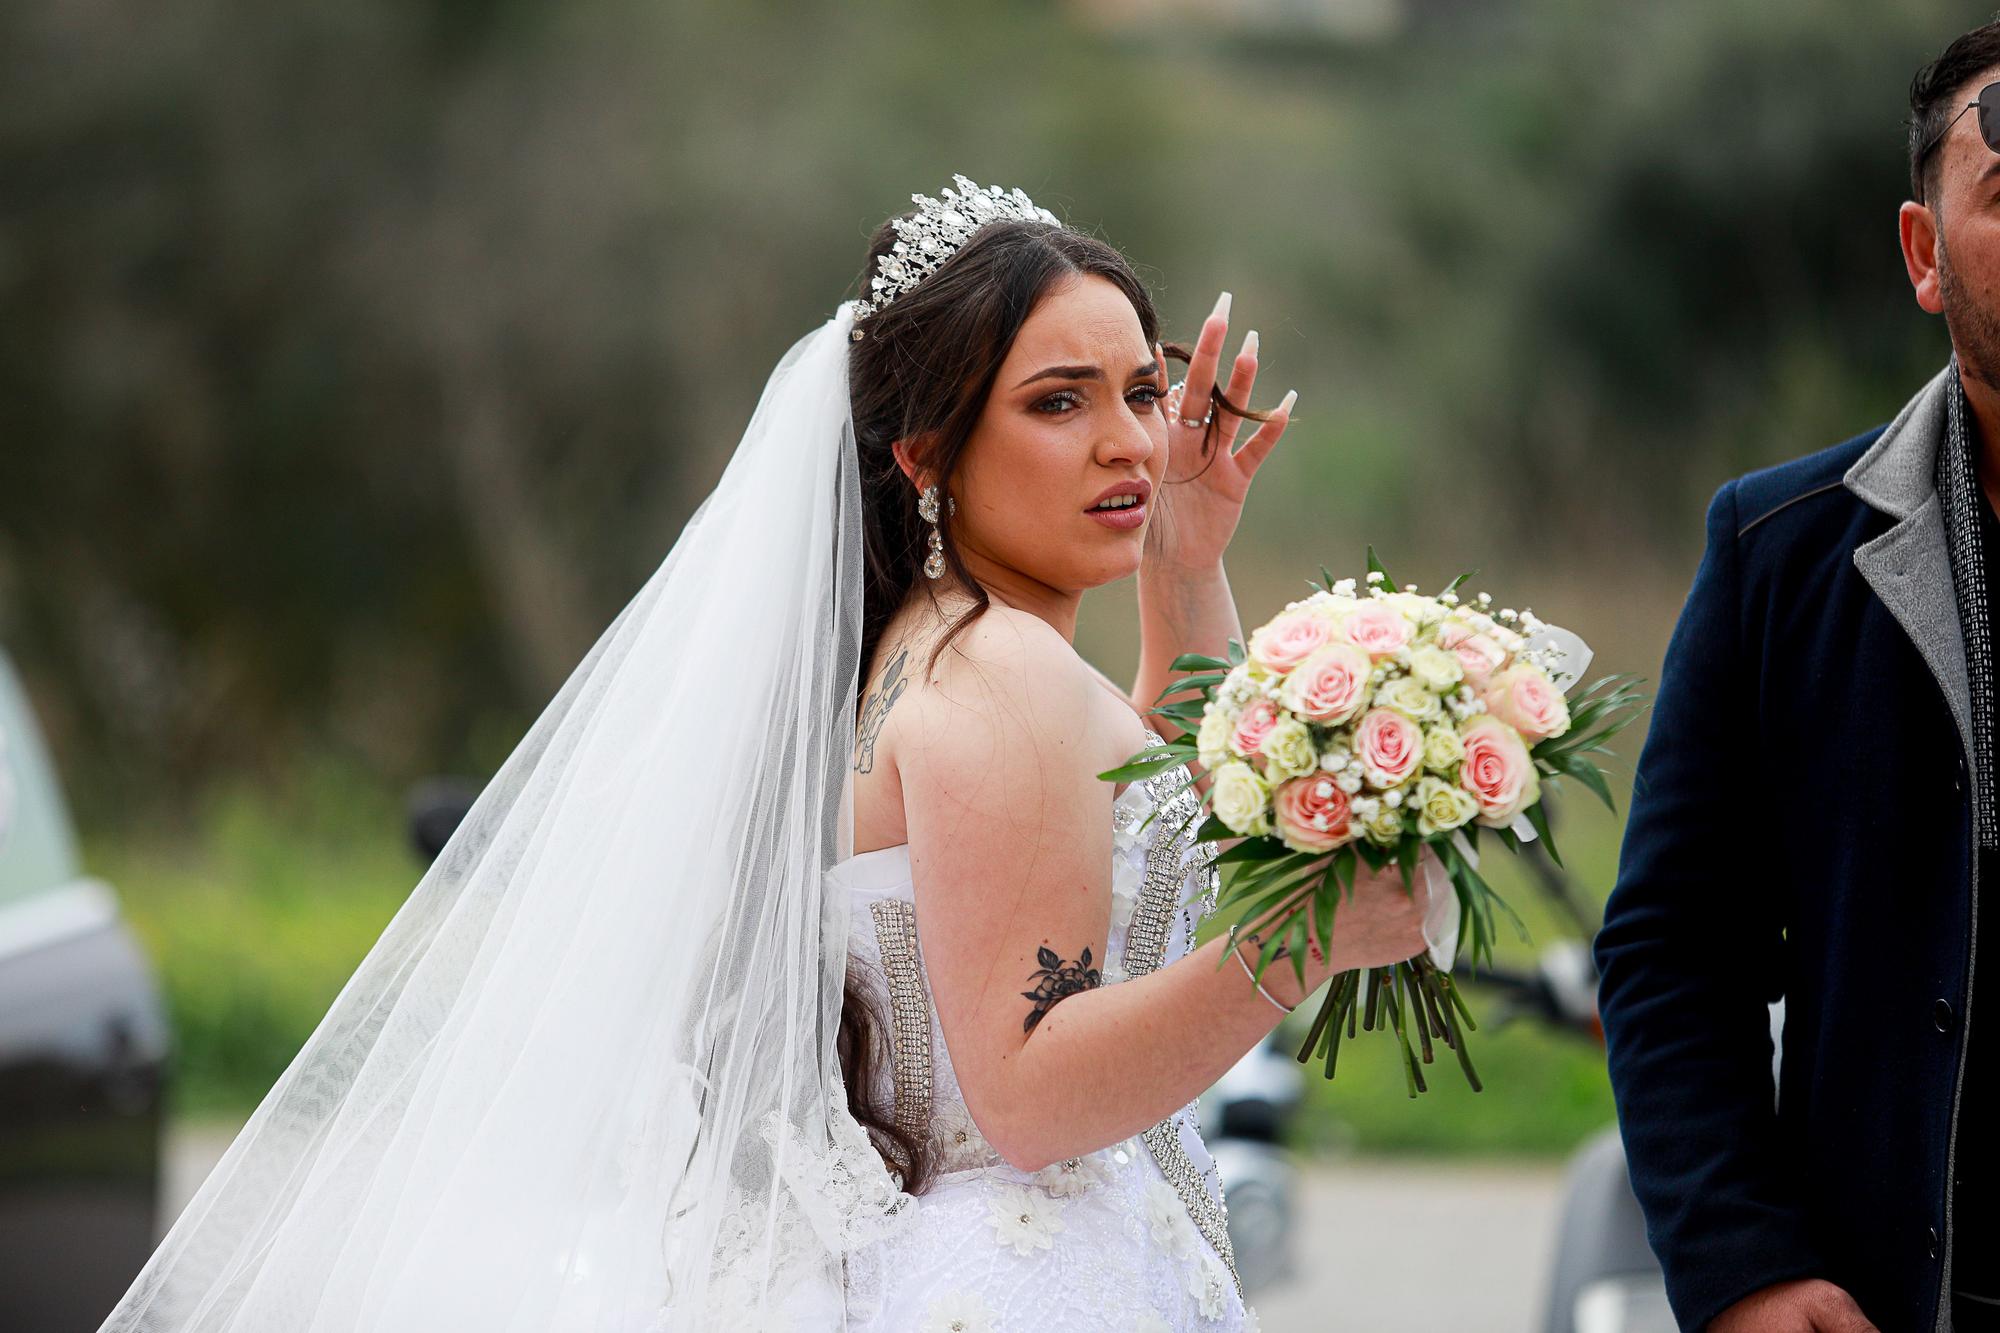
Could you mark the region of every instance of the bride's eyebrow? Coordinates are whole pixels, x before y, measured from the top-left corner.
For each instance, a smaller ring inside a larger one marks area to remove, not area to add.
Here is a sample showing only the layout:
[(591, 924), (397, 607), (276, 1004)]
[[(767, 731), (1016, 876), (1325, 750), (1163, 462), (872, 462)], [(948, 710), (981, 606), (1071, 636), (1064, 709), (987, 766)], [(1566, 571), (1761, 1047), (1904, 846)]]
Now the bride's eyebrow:
[(1041, 380), (1053, 378), (1102, 381), (1105, 377), (1101, 369), (1093, 365), (1063, 365), (1046, 368), (1019, 382), (1015, 387), (1019, 388)]
[[(1095, 365), (1060, 365), (1043, 369), (1019, 382), (1015, 387), (1020, 388), (1044, 379), (1062, 379), (1102, 381), (1106, 378), (1102, 370)], [(1159, 366), (1158, 360), (1154, 359), (1133, 370), (1128, 378), (1137, 379), (1156, 376)]]

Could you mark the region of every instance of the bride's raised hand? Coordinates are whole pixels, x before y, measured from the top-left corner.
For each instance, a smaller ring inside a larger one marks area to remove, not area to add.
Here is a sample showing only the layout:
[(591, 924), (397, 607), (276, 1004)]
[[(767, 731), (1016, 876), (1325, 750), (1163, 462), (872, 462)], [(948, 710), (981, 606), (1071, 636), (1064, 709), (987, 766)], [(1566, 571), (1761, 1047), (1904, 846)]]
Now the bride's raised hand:
[[(1147, 558), (1160, 566), (1202, 569), (1219, 563), (1238, 523), (1251, 479), (1286, 431), (1297, 394), (1290, 391), (1239, 447), (1237, 442), (1248, 419), (1212, 400), (1227, 336), (1231, 296), (1225, 291), (1201, 328), (1184, 385), (1161, 401), (1167, 422), (1169, 458), (1156, 514), (1148, 529)], [(1258, 371), (1258, 335), (1253, 329), (1246, 335), (1231, 366), (1224, 393), (1229, 401), (1248, 410)], [(1164, 367), (1165, 351), (1156, 345), (1156, 354)]]

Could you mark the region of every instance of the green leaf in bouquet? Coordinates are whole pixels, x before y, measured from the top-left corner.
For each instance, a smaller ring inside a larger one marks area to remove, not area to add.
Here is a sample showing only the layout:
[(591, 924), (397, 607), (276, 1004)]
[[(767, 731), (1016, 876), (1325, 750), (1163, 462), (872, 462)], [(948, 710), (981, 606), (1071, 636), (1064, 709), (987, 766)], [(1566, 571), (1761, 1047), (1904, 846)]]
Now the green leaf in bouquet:
[(1163, 716), (1178, 722), (1192, 725), (1182, 728), (1187, 730), (1199, 727), (1206, 708), (1206, 701), (1201, 699), (1192, 699), (1159, 706), (1149, 710), (1149, 715)]
[(1576, 779), (1597, 795), (1607, 809), (1615, 813), (1616, 807), (1609, 785), (1602, 772), (1595, 763), (1580, 755), (1564, 753), (1554, 757), (1549, 761), (1558, 775)]
[(1231, 638), (1227, 643), (1227, 653), (1229, 665), (1232, 667), (1241, 665), (1246, 661), (1247, 653), (1243, 643)]
[(1386, 851), (1365, 840), (1358, 840), (1349, 844), (1355, 851), (1357, 856), (1373, 871), (1379, 871), (1390, 863), (1395, 853)]
[(1379, 574), (1383, 582), (1392, 591), (1397, 585), (1379, 558), (1374, 547), (1370, 544), (1367, 548), (1366, 559), (1366, 566), (1369, 573)]
[(1471, 940), (1470, 955), (1475, 967), (1490, 962), (1494, 933), (1494, 910), (1505, 913), (1523, 942), (1530, 939), (1525, 924), (1507, 903), (1486, 882), (1471, 861), (1449, 842), (1435, 844), (1448, 874), (1459, 894)]
[(1225, 672), (1233, 664), (1229, 661), (1209, 655), (1196, 653), (1183, 653), (1174, 659), (1168, 669), (1172, 671), (1213, 671), (1218, 673)]
[(1235, 846), (1220, 853), (1216, 858), (1216, 865), (1233, 865), (1246, 862), (1267, 861), (1294, 854), (1280, 844), (1263, 838), (1246, 838)]
[(1331, 959), (1331, 937), (1335, 917), (1343, 892), (1351, 896), (1353, 879), (1354, 859), (1344, 849), (1333, 858), (1327, 869), (1316, 906), (1316, 920), (1318, 928), (1318, 942), (1323, 956)]
[(1303, 854), (1293, 853), (1277, 861), (1255, 864), (1239, 873), (1239, 881), (1247, 881), (1239, 897), (1252, 896), (1264, 900), (1267, 907), (1259, 910), (1276, 910), (1298, 896), (1299, 892), (1316, 873), (1313, 867), (1314, 858)]
[(1455, 577), (1442, 591), (1441, 596), (1453, 594), (1461, 587), (1480, 571), (1476, 568), (1469, 571), (1464, 572)]
[(1204, 700), (1225, 678), (1225, 672), (1210, 672), (1203, 674), (1187, 676), (1170, 682), (1160, 691), (1153, 702), (1156, 706), (1164, 701), (1171, 695), (1175, 695), (1190, 689), (1198, 689), (1202, 691)]
[(1333, 867), (1338, 885), (1345, 896), (1351, 899), (1354, 893), (1357, 871), (1358, 856), (1351, 845), (1342, 849), (1335, 857)]
[(1422, 845), (1421, 841), (1406, 836), (1398, 844), (1394, 850), (1395, 859), (1398, 866), (1406, 893), (1413, 893), (1415, 872)]
[(1606, 752), (1606, 743), (1637, 720), (1647, 696), (1632, 687), (1639, 678), (1630, 674), (1602, 678), (1594, 682), (1570, 706), (1571, 725), (1563, 736), (1543, 740), (1531, 748), (1531, 754), (1538, 759), (1569, 753)]
[(1321, 589), (1330, 593), (1336, 580), (1324, 564), (1319, 567), (1322, 582), (1317, 586)]
[(1192, 747), (1185, 752), (1170, 743), (1164, 747), (1151, 747), (1118, 767), (1098, 773), (1097, 777), (1102, 780), (1115, 783), (1151, 778), (1174, 767), (1188, 757)]
[(1300, 911), (1288, 920), (1285, 932), (1285, 944), (1296, 981), (1303, 992), (1307, 986), (1305, 966), (1309, 950), (1310, 927), (1306, 912)]
[(1195, 837), (1196, 841), (1218, 841), (1240, 836), (1225, 823), (1211, 813), (1198, 828)]
[(1539, 837), (1544, 851), (1555, 865), (1562, 867), (1563, 863), (1551, 830), (1549, 819), (1544, 805), (1539, 801), (1527, 808), (1526, 816)]

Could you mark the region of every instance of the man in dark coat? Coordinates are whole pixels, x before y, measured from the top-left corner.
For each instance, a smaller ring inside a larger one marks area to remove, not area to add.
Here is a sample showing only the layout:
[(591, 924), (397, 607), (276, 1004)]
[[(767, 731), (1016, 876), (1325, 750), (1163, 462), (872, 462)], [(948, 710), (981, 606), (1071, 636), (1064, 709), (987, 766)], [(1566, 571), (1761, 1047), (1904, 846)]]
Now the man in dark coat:
[[(1611, 1074), (1633, 1182), (1682, 1327), (1719, 1333), (1881, 1330), (1944, 1333), (2000, 1328), (2000, 927), (1979, 948), (1978, 921), (2000, 919), (2000, 824), (2000, 769), (1993, 763), (1995, 617), (2000, 601), (2000, 28), (2000, 20), (1960, 37), (1912, 83), (1911, 191), (1900, 215), (1902, 249), (1920, 307), (1944, 315), (1954, 360), (1888, 424), (1829, 450), (1724, 484), (1708, 510), (1706, 551), (1670, 646), (1635, 788), (1619, 876), (1596, 947)], [(1770, 1002), (1784, 1000), (1779, 1074), (1773, 1084)]]

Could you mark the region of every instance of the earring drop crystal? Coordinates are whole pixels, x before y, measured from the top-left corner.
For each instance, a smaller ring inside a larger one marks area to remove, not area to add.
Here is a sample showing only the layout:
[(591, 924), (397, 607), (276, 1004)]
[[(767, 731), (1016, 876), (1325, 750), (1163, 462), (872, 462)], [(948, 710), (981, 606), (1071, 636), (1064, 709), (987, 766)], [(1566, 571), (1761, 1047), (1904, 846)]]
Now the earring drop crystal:
[[(917, 507), (921, 519), (932, 526), (927, 539), (929, 552), (923, 566), (924, 574), (932, 580), (940, 579), (945, 571), (941, 532), (938, 523), (940, 515), (937, 485), (927, 486), (920, 494)], [(955, 503), (947, 499), (950, 510), (955, 513)]]

